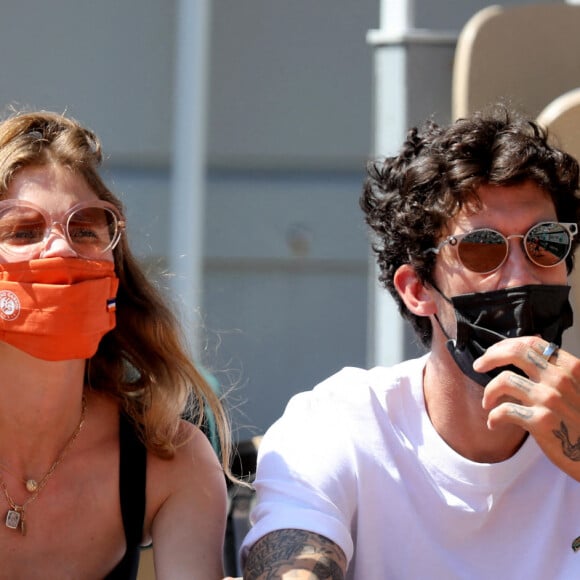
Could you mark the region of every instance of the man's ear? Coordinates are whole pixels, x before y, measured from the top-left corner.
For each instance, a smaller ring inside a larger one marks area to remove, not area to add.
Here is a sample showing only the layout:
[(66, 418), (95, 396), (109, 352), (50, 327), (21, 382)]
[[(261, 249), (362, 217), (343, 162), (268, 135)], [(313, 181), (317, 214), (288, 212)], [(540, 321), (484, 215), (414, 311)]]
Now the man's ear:
[(428, 316), (437, 313), (437, 306), (433, 296), (433, 289), (424, 285), (419, 278), (414, 268), (409, 264), (403, 264), (396, 270), (393, 281), (397, 291), (410, 312), (418, 316)]

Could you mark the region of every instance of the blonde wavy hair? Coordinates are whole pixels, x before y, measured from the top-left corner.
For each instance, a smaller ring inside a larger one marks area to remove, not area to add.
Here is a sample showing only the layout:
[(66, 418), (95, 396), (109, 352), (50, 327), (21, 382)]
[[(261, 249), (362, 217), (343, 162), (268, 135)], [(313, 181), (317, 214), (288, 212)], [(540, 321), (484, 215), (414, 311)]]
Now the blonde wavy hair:
[[(148, 279), (130, 250), (124, 234), (114, 252), (115, 269), (119, 280), (115, 328), (102, 338), (97, 352), (86, 365), (86, 382), (91, 388), (104, 392), (117, 399), (125, 412), (133, 421), (146, 447), (160, 457), (171, 458), (177, 448), (187, 440), (187, 430), (182, 429), (180, 419), (186, 417), (200, 427), (210, 414), (216, 426), (222, 465), (225, 473), (231, 477), (229, 466), (231, 445), (228, 417), (218, 395), (214, 392), (190, 358), (176, 317), (167, 305), (167, 301)], [(51, 112), (39, 111), (14, 113), (0, 123), (0, 199), (5, 194), (15, 174), (24, 167), (50, 164), (54, 163), (68, 168), (83, 177), (98, 197), (113, 204), (124, 214), (122, 203), (107, 187), (100, 176), (98, 169), (102, 161), (101, 143), (95, 134), (71, 118)]]

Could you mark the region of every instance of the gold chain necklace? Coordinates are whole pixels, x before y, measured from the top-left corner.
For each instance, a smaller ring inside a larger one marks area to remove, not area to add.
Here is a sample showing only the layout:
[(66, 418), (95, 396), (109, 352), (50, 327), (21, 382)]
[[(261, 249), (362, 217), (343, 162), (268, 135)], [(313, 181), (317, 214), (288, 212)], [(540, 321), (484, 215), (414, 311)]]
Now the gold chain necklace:
[(36, 491), (38, 486), (38, 481), (33, 478), (22, 478), (18, 476), (14, 473), (14, 470), (10, 469), (4, 464), (0, 461), (0, 470), (11, 475), (16, 479), (20, 479), (29, 493), (32, 493)]
[[(28, 505), (34, 501), (52, 476), (57, 467), (63, 460), (65, 456), (79, 435), (84, 424), (86, 408), (86, 400), (83, 395), (81, 415), (79, 422), (75, 430), (55, 460), (46, 473), (38, 483), (34, 479), (26, 480), (27, 490), (33, 492), (22, 505), (17, 504), (12, 498), (9, 493), (5, 482), (0, 476), (0, 485), (4, 494), (9, 507), (5, 520), (6, 527), (12, 529), (20, 529), (22, 536), (26, 535), (25, 512)], [(34, 486), (30, 484), (31, 490), (29, 487), (29, 482), (33, 482)]]

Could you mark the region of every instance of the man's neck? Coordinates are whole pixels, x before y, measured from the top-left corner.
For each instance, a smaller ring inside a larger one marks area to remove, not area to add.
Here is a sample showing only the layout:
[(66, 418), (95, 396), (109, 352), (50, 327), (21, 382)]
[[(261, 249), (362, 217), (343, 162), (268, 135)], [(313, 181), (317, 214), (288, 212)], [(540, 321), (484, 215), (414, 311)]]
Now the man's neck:
[(433, 351), (426, 364), (423, 387), (427, 413), (436, 431), (449, 446), (465, 458), (480, 463), (494, 463), (506, 460), (518, 451), (525, 440), (527, 433), (520, 428), (514, 425), (492, 431), (487, 426), (487, 412), (482, 407), (483, 388), (466, 377), (459, 369), (445, 348), (439, 352)]

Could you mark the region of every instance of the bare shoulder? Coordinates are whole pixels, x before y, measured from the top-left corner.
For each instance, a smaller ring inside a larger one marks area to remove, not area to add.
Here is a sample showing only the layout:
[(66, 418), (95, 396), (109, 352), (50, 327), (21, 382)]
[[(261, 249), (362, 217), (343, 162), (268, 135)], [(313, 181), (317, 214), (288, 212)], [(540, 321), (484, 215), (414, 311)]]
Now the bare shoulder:
[(339, 546), (324, 536), (311, 532), (295, 529), (283, 529), (271, 532), (256, 542), (250, 551), (246, 562), (244, 578), (248, 580), (267, 580), (279, 578), (285, 573), (292, 572), (296, 578), (343, 580), (346, 572), (346, 556)]
[(186, 521), (189, 515), (192, 522), (199, 518), (220, 522), (224, 519), (227, 507), (227, 496), (225, 476), (219, 460), (208, 439), (201, 431), (191, 424), (185, 424), (183, 428), (189, 430), (187, 442), (178, 448), (173, 458), (165, 460), (149, 452), (147, 471), (147, 529), (151, 529), (153, 523), (161, 513), (170, 513), (173, 517)]
[(191, 484), (223, 481), (225, 485), (224, 473), (217, 456), (208, 439), (202, 431), (193, 425), (183, 421), (182, 427), (187, 433), (187, 438), (184, 444), (178, 447), (173, 458), (169, 459), (164, 459), (150, 453), (148, 463), (148, 477), (163, 489), (172, 492), (177, 490), (181, 487), (191, 488)]
[(196, 426), (182, 419), (180, 427), (181, 435), (184, 441), (177, 448), (174, 456), (169, 460), (161, 458), (155, 459), (157, 457), (152, 453), (152, 461), (158, 461), (166, 467), (169, 465), (174, 469), (182, 468), (187, 470), (196, 468), (201, 464), (219, 466), (219, 460), (207, 436)]

